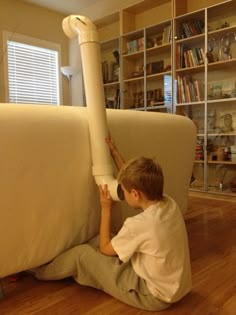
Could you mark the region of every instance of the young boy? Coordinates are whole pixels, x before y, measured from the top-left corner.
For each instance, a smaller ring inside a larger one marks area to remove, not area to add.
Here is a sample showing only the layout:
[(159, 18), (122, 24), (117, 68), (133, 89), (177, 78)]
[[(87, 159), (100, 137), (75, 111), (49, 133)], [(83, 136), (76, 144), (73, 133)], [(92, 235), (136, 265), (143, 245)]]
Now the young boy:
[(161, 167), (150, 158), (140, 157), (131, 160), (125, 163), (110, 136), (107, 140), (112, 156), (119, 170), (118, 181), (122, 188), (126, 202), (132, 207), (143, 211), (133, 217), (127, 218), (117, 235), (112, 238), (110, 228), (112, 205), (112, 200), (107, 185), (99, 187), (101, 208), (101, 217), (99, 247), (98, 251), (98, 238), (93, 239), (87, 244), (79, 245), (58, 256), (49, 264), (38, 268), (35, 275), (37, 279), (52, 280), (60, 279), (71, 276), (80, 284), (90, 286), (104, 291), (121, 301), (135, 307), (146, 310), (155, 311), (166, 309), (174, 302), (179, 300), (191, 290), (191, 273), (187, 235), (182, 215), (175, 201), (169, 197), (163, 195), (163, 188), (164, 180)]

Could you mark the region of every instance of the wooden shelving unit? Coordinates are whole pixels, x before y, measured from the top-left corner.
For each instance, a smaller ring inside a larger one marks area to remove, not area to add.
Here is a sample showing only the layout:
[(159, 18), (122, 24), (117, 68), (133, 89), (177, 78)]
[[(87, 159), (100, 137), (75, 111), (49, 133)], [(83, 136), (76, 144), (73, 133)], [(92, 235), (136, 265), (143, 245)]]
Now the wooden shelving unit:
[[(198, 131), (196, 148), (200, 148), (201, 153), (196, 149), (196, 160), (194, 164), (191, 188), (206, 192), (211, 191), (215, 193), (236, 195), (229, 188), (236, 175), (236, 164), (233, 152), (230, 156), (230, 150), (234, 151), (236, 146), (236, 76), (235, 72), (236, 62), (236, 2), (229, 0), (225, 1), (211, 0), (200, 1), (182, 0), (144, 0), (121, 10), (96, 22), (101, 42), (102, 62), (108, 64), (107, 78), (104, 82), (105, 93), (107, 100), (107, 107), (156, 112), (167, 112), (187, 116), (195, 122)], [(119, 56), (118, 61), (114, 56), (114, 51), (118, 52)]]

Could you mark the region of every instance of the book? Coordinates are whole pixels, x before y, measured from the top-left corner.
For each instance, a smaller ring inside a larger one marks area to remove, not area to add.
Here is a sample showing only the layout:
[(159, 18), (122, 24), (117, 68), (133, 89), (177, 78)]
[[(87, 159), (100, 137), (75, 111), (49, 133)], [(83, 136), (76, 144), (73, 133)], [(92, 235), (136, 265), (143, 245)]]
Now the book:
[(200, 102), (201, 100), (200, 91), (199, 84), (198, 80), (195, 80), (193, 81), (194, 85), (196, 98), (196, 101)]

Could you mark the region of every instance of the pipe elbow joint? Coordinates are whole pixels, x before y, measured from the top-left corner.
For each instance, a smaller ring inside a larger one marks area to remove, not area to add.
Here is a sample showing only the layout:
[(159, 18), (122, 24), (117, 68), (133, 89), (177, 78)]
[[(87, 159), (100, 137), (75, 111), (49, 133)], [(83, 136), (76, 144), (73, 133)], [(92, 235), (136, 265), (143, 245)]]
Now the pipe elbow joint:
[(107, 175), (99, 175), (94, 177), (97, 185), (103, 185), (107, 184), (108, 188), (109, 191), (111, 196), (114, 201), (120, 201), (124, 200), (124, 194), (120, 184), (118, 182), (113, 176)]
[(63, 19), (62, 26), (64, 32), (68, 38), (72, 39), (78, 36), (79, 41), (79, 45), (80, 44), (88, 42), (95, 42), (99, 43), (98, 35), (96, 27), (89, 18), (79, 15), (71, 15)]

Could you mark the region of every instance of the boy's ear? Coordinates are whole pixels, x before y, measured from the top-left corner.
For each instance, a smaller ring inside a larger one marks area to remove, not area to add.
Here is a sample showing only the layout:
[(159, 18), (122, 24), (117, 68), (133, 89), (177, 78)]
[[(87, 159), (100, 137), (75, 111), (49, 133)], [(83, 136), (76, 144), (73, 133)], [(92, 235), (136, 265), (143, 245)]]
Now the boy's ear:
[(140, 191), (136, 190), (137, 189), (132, 189), (133, 196), (134, 196), (136, 200), (140, 199), (141, 195)]

